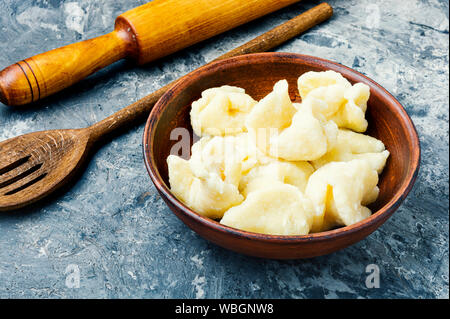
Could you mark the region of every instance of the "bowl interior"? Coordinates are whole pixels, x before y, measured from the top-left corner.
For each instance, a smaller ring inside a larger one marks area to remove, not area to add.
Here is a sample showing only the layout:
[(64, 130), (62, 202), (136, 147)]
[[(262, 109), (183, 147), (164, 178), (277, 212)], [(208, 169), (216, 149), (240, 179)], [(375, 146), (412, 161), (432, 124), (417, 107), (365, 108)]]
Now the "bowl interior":
[(200, 98), (201, 92), (209, 88), (224, 85), (229, 85), (241, 87), (257, 101), (272, 91), (274, 84), (282, 78), (288, 80), (291, 99), (297, 102), (301, 101), (297, 88), (297, 80), (299, 76), (308, 71), (318, 71), (333, 70), (339, 72), (352, 83), (362, 82), (370, 86), (371, 92), (366, 117), (369, 123), (369, 128), (365, 133), (381, 140), (391, 153), (379, 182), (380, 192), (378, 200), (370, 206), (374, 214), (389, 203), (396, 205), (400, 203), (398, 198), (410, 188), (411, 182), (417, 171), (419, 148), (417, 134), (411, 121), (401, 105), (383, 88), (358, 72), (336, 63), (308, 56), (283, 53), (265, 53), (244, 56), (223, 61), (201, 68), (179, 82), (161, 99), (155, 107), (150, 117), (154, 123), (154, 131), (148, 135), (151, 141), (143, 141), (149, 144), (150, 152), (159, 175), (165, 185), (169, 187), (166, 159), (172, 147), (179, 140), (171, 140), (170, 135), (174, 128), (184, 128), (189, 130), (192, 144), (192, 131), (189, 114), (192, 102)]

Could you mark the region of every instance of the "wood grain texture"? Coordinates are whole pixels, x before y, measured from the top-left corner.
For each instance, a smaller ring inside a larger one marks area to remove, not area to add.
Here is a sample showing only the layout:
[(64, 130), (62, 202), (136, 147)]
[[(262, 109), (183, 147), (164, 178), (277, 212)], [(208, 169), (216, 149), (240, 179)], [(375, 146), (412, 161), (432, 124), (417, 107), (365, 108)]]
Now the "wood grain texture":
[(195, 1), (183, 0), (155, 0), (126, 12), (116, 18), (115, 31), (102, 36), (49, 51), (21, 61), (4, 69), (0, 73), (0, 101), (7, 105), (21, 105), (33, 102), (62, 90), (104, 67), (126, 57), (134, 59), (140, 64), (146, 63), (211, 37), (296, 2), (300, 0), (199, 0)]
[(272, 12), (299, 1), (300, 0), (279, 0), (275, 1), (261, 0), (248, 0), (244, 1), (228, 0), (213, 1), (207, 0), (188, 1), (184, 0), (154, 0), (138, 8), (124, 13), (117, 18), (117, 24), (129, 24), (137, 43), (137, 52), (132, 53), (140, 65), (177, 51), (188, 46), (201, 41)]
[[(194, 71), (182, 79), (162, 96), (153, 109), (148, 120), (143, 137), (144, 155), (148, 172), (156, 187), (167, 204), (180, 219), (201, 236), (221, 246), (242, 253), (263, 258), (288, 259), (307, 258), (326, 254), (346, 247), (366, 237), (380, 226), (394, 213), (411, 189), (418, 173), (420, 156), (420, 144), (414, 125), (402, 106), (394, 97), (374, 81), (355, 71), (339, 64), (319, 58), (297, 54), (283, 53), (261, 53), (240, 56), (217, 62)], [(227, 85), (242, 87), (255, 99), (259, 100), (272, 91), (274, 83), (281, 79), (288, 79), (290, 98), (297, 102), (301, 101), (297, 88), (297, 80), (300, 75), (309, 71), (324, 71), (333, 70), (339, 72), (352, 83), (361, 82), (367, 84), (371, 91), (366, 116), (369, 122), (368, 134), (381, 140), (391, 153), (379, 182), (380, 193), (376, 202), (370, 205), (373, 215), (361, 222), (334, 230), (302, 236), (278, 236), (252, 233), (228, 227), (198, 214), (179, 201), (170, 191), (166, 159), (173, 145), (179, 141), (170, 140), (170, 134), (174, 128), (186, 128), (192, 133), (189, 114), (192, 102), (201, 97), (201, 92), (209, 88)]]
[(79, 130), (56, 130), (32, 133), (17, 137), (0, 143), (0, 161), (2, 168), (0, 172), (0, 211), (17, 209), (22, 207), (26, 204), (32, 203), (44, 197), (65, 184), (82, 164), (88, 153), (89, 130), (77, 129)]
[[(210, 63), (231, 57), (247, 54), (268, 51), (300, 34), (331, 17), (333, 13), (332, 7), (327, 3), (321, 3), (313, 8), (274, 28), (238, 47), (218, 57)], [(177, 79), (145, 97), (121, 110), (100, 122), (93, 125), (92, 130), (93, 137), (100, 137), (111, 132), (125, 124), (129, 124), (144, 116), (150, 112), (154, 105), (170, 87), (180, 80)]]
[(114, 32), (92, 39), (73, 44), (63, 47), (28, 58), (8, 67), (0, 72), (0, 101), (5, 104), (10, 105), (21, 105), (37, 101), (44, 97), (51, 95), (75, 83), (100, 69), (125, 57), (128, 45), (126, 41), (127, 37), (125, 33), (121, 31), (114, 31)]
[[(92, 146), (102, 137), (122, 127), (133, 124), (137, 121), (146, 117), (154, 105), (161, 97), (176, 81), (174, 81), (153, 93), (115, 113), (107, 118), (87, 128), (74, 130), (55, 130), (32, 133), (13, 138), (0, 143), (0, 211), (14, 210), (38, 201), (51, 193), (68, 182), (85, 160)], [(220, 60), (231, 55), (238, 55), (242, 52), (252, 53), (270, 49), (294, 36), (295, 34), (282, 32), (283, 28), (278, 27), (259, 36), (257, 41), (253, 40), (216, 59)], [(299, 19), (302, 15), (286, 22), (288, 25), (312, 26), (310, 19)], [(313, 15), (321, 13), (324, 5), (309, 10), (303, 14)], [(306, 28), (300, 27), (299, 32)]]

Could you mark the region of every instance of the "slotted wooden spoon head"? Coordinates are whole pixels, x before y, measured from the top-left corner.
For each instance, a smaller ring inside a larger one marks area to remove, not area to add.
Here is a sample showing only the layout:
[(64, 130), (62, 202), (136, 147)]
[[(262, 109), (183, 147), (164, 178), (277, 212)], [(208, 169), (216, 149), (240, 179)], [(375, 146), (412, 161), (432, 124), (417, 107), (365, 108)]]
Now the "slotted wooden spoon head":
[(15, 210), (37, 201), (66, 183), (81, 164), (87, 154), (90, 134), (89, 130), (83, 129), (75, 130), (55, 130), (31, 133), (0, 142), (0, 211)]

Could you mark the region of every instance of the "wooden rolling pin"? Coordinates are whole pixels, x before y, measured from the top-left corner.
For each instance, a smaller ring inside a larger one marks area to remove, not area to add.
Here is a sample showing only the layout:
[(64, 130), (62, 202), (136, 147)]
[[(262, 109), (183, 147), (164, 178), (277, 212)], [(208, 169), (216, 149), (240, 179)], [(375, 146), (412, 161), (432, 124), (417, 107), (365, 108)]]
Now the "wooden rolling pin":
[[(69, 182), (80, 168), (97, 141), (106, 136), (124, 127), (133, 125), (146, 119), (154, 105), (168, 89), (179, 80), (175, 81), (120, 110), (103, 120), (83, 129), (67, 129), (36, 132), (23, 135), (0, 142), (0, 212), (18, 209), (42, 199)], [(311, 9), (233, 50), (219, 57), (215, 61), (239, 55), (266, 51), (270, 50), (331, 17), (333, 10), (327, 3), (323, 3)]]
[(167, 55), (289, 5), (300, 0), (155, 0), (126, 12), (116, 18), (114, 32), (92, 39), (73, 44), (34, 56), (9, 66), (0, 72), (0, 102), (9, 105), (21, 105), (37, 101), (61, 90), (77, 82), (95, 72), (123, 58), (132, 58), (140, 65)]

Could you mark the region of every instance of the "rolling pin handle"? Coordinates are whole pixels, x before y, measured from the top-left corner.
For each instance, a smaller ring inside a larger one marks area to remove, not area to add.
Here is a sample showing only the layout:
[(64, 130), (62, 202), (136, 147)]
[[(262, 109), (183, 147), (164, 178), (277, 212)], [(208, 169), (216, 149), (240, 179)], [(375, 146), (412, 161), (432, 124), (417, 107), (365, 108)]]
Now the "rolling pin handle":
[(105, 35), (52, 50), (18, 62), (0, 71), (0, 100), (3, 104), (10, 105), (21, 105), (35, 102), (45, 97), (64, 89), (95, 72), (127, 56), (131, 46), (130, 39), (130, 35), (121, 30), (116, 30)]

